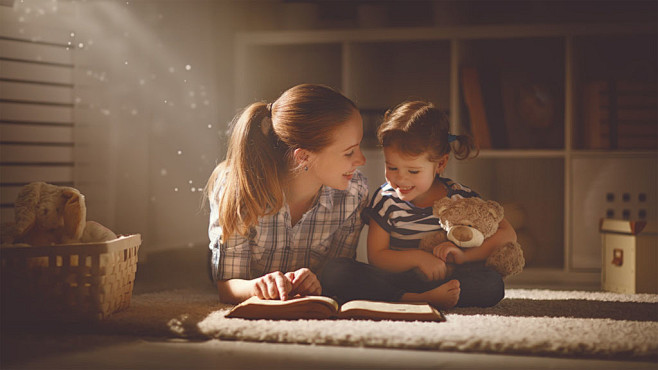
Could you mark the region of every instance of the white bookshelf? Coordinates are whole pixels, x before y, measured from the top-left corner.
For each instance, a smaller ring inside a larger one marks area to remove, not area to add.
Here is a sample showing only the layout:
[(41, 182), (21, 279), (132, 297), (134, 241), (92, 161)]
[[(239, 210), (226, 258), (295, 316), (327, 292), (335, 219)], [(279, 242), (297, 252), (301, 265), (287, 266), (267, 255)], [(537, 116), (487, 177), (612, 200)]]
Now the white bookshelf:
[[(467, 130), (467, 111), (462, 100), (460, 69), (465, 64), (493, 63), (505, 68), (511, 66), (528, 74), (545, 78), (555, 90), (557, 123), (548, 132), (537, 131), (525, 146), (483, 149), (477, 159), (467, 162), (451, 161), (447, 175), (472, 187), (487, 197), (504, 203), (515, 202), (526, 210), (524, 226), (520, 231), (529, 244), (534, 243), (532, 267), (571, 272), (593, 272), (600, 267), (598, 230), (582, 230), (583, 202), (573, 197), (582, 193), (584, 189), (574, 189), (575, 185), (587, 182), (577, 170), (588, 161), (597, 166), (609, 159), (622, 164), (641, 163), (639, 167), (628, 166), (630, 176), (640, 178), (641, 188), (632, 191), (645, 193), (648, 199), (636, 207), (644, 207), (647, 219), (656, 219), (656, 177), (648, 174), (658, 169), (658, 154), (653, 148), (641, 150), (589, 150), (582, 145), (581, 91), (596, 58), (590, 55), (608, 38), (622, 45), (626, 40), (637, 41), (643, 48), (636, 53), (655, 65), (656, 29), (654, 24), (598, 24), (489, 25), (416, 28), (399, 28), (241, 32), (236, 38), (235, 102), (238, 109), (256, 100), (273, 100), (284, 90), (298, 83), (323, 83), (339, 89), (355, 101), (366, 114), (381, 112), (407, 99), (428, 100), (449, 112), (453, 133)], [(362, 171), (368, 176), (371, 190), (383, 182), (383, 160), (378, 148), (371, 146), (363, 148), (368, 162)], [(610, 182), (609, 191), (623, 192), (625, 182), (634, 180), (611, 177), (601, 180)], [(606, 191), (603, 184), (597, 191)]]

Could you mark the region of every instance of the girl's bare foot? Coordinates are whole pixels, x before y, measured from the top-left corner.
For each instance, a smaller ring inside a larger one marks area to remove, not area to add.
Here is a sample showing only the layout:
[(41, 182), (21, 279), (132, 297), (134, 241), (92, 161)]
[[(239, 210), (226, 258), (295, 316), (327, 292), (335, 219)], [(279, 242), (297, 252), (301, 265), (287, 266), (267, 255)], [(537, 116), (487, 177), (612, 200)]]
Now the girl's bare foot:
[(460, 294), (460, 284), (458, 280), (451, 280), (431, 290), (421, 293), (406, 293), (401, 297), (401, 301), (412, 302), (426, 302), (440, 309), (446, 309), (453, 308), (458, 302)]
[(441, 309), (446, 309), (453, 308), (457, 303), (459, 299), (461, 290), (460, 289), (460, 282), (457, 280), (451, 280), (446, 283), (436, 288), (425, 293), (429, 294), (428, 302), (434, 306)]

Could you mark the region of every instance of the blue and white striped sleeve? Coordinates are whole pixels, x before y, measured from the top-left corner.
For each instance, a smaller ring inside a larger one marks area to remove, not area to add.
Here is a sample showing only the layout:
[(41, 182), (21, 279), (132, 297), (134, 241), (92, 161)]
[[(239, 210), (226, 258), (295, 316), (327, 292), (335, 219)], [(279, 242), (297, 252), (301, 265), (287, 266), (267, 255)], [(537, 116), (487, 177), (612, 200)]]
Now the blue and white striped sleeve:
[(373, 220), (386, 231), (390, 233), (392, 225), (388, 216), (390, 203), (390, 198), (383, 196), (383, 189), (386, 184), (378, 188), (372, 197), (368, 206), (364, 211), (364, 218), (366, 219), (366, 223), (369, 223), (369, 220)]

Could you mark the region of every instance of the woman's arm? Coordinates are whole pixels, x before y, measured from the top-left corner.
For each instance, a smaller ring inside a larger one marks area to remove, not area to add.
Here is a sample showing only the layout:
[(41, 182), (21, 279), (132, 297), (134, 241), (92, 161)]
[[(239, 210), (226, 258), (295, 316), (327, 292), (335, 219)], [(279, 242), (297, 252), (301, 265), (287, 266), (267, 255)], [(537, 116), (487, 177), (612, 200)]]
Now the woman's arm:
[(258, 278), (249, 280), (241, 279), (230, 279), (217, 281), (217, 285), (220, 301), (224, 303), (237, 304), (253, 296), (256, 296), (262, 299), (277, 299), (286, 300), (298, 294), (303, 295), (321, 295), (321, 287), (316, 275), (306, 268), (302, 268), (293, 272), (289, 272), (284, 274), (278, 271), (270, 273)]
[(234, 279), (230, 279), (226, 280), (217, 281), (217, 286), (220, 300), (222, 303), (237, 304), (255, 295), (254, 293), (255, 285), (254, 280)]
[(381, 269), (391, 272), (404, 272), (418, 267), (428, 280), (439, 280), (444, 278), (446, 274), (446, 266), (444, 262), (427, 252), (417, 249), (402, 251), (393, 250), (389, 248), (390, 238), (390, 234), (383, 229), (380, 225), (375, 222), (370, 222), (367, 242), (368, 258), (369, 263)]
[(253, 296), (256, 296), (262, 299), (278, 299), (285, 300), (289, 298), (289, 294), (292, 289), (292, 282), (282, 273), (277, 271), (258, 278), (249, 280), (239, 279), (218, 280), (217, 285), (220, 301), (224, 303), (237, 304)]

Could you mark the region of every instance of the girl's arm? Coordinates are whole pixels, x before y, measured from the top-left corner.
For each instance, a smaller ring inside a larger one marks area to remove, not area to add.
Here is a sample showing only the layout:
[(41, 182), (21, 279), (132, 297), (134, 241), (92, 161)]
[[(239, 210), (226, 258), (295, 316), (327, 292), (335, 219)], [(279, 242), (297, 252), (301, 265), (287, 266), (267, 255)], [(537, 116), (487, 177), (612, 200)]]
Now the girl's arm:
[(443, 279), (446, 274), (446, 266), (444, 262), (427, 252), (417, 249), (402, 251), (393, 250), (389, 248), (390, 238), (390, 234), (383, 229), (378, 223), (373, 220), (369, 225), (367, 244), (368, 258), (369, 263), (381, 269), (391, 272), (402, 272), (417, 268), (430, 280), (436, 280)]
[(464, 251), (464, 260), (462, 263), (467, 262), (484, 261), (492, 254), (495, 249), (508, 243), (517, 241), (517, 236), (515, 231), (511, 224), (504, 218), (500, 223), (497, 231), (490, 237), (485, 239), (481, 247), (469, 248)]
[(434, 255), (447, 262), (453, 262), (459, 264), (470, 262), (483, 261), (487, 259), (493, 252), (497, 248), (510, 242), (517, 242), (516, 232), (510, 223), (504, 218), (500, 223), (497, 231), (491, 236), (485, 239), (482, 245), (478, 247), (460, 249), (450, 242), (443, 243), (434, 249)]

